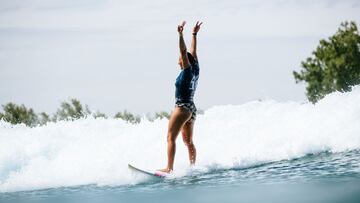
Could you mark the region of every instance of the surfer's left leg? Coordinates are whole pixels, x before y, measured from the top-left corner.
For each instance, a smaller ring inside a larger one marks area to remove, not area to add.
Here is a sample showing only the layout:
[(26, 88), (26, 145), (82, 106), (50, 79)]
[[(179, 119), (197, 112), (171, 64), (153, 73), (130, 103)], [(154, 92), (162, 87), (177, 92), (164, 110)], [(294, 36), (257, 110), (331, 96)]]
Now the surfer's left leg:
[(181, 131), (183, 140), (185, 144), (188, 148), (189, 157), (190, 165), (194, 165), (196, 161), (196, 150), (195, 146), (193, 142), (193, 134), (194, 120), (189, 120), (191, 121), (186, 122), (184, 126), (183, 126)]
[(160, 171), (168, 173), (172, 171), (173, 170), (174, 160), (176, 148), (176, 140), (177, 136), (184, 125), (191, 117), (192, 113), (188, 110), (186, 108), (180, 107), (175, 107), (175, 108), (169, 120), (168, 129), (167, 142), (168, 146), (167, 147), (168, 163), (166, 168), (164, 169), (158, 170)]

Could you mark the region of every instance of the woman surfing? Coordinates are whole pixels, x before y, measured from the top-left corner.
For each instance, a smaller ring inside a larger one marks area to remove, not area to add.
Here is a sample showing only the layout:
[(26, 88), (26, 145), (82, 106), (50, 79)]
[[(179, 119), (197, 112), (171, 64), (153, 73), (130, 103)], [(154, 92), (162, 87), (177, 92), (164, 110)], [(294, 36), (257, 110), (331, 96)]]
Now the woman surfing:
[(199, 66), (196, 48), (197, 48), (197, 34), (200, 29), (202, 22), (197, 21), (197, 22), (192, 31), (192, 38), (191, 47), (188, 53), (183, 36), (183, 32), (186, 22), (184, 21), (178, 26), (180, 55), (178, 64), (180, 65), (181, 71), (176, 79), (175, 86), (175, 107), (169, 120), (167, 136), (167, 167), (158, 171), (169, 173), (173, 170), (176, 147), (176, 138), (181, 130), (182, 137), (185, 144), (188, 148), (190, 165), (194, 165), (196, 160), (196, 149), (193, 140), (193, 131), (197, 110), (193, 100), (197, 85), (199, 76)]

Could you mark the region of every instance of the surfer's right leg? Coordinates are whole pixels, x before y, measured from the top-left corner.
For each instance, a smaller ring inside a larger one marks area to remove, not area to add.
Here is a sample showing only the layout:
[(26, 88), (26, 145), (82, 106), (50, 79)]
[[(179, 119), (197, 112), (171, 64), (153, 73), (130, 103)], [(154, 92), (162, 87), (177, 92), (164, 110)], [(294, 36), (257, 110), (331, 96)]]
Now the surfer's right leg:
[(189, 157), (190, 165), (194, 165), (196, 161), (196, 150), (195, 146), (193, 142), (193, 133), (194, 121), (192, 120), (187, 122), (186, 122), (182, 128), (181, 132), (182, 134), (183, 141), (188, 148)]
[(192, 113), (186, 109), (182, 107), (175, 107), (174, 111), (173, 111), (169, 120), (168, 130), (167, 141), (167, 152), (168, 160), (166, 169), (159, 170), (161, 171), (169, 173), (173, 170), (174, 159), (176, 150), (176, 139), (181, 129), (184, 125), (191, 117)]

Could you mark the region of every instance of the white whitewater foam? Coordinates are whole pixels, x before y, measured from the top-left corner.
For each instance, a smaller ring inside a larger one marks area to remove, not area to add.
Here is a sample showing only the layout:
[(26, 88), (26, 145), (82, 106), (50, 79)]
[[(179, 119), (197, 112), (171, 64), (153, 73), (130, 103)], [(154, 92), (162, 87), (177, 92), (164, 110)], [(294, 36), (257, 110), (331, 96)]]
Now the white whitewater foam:
[[(71, 186), (88, 184), (111, 185), (131, 184), (137, 181), (127, 167), (128, 162), (145, 169), (156, 169), (164, 167), (166, 162), (166, 141), (167, 123), (166, 119), (151, 122), (144, 120), (138, 125), (129, 124), (121, 120), (111, 119), (98, 119), (89, 118), (73, 121), (51, 123), (46, 126), (31, 128), (21, 125), (11, 125), (2, 121), (0, 123), (0, 192), (27, 190), (65, 186)], [(242, 167), (265, 162), (289, 159), (327, 150), (335, 152), (360, 148), (360, 87), (356, 87), (351, 93), (333, 93), (315, 105), (308, 103), (287, 102), (281, 103), (272, 100), (251, 102), (241, 105), (228, 105), (214, 107), (206, 111), (204, 115), (198, 115), (194, 132), (194, 140), (198, 153), (197, 169), (206, 170), (213, 167), (225, 168)], [(188, 171), (187, 151), (179, 135), (178, 140), (175, 169), (180, 176)]]

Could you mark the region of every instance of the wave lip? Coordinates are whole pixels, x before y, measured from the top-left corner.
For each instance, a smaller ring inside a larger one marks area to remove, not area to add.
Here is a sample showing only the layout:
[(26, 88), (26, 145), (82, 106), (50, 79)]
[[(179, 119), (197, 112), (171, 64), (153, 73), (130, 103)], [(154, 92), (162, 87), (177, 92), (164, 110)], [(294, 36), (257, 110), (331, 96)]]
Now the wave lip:
[[(163, 167), (166, 162), (166, 142), (167, 120), (158, 120), (151, 122), (144, 120), (138, 125), (129, 124), (121, 120), (111, 119), (98, 119), (89, 118), (73, 121), (65, 121), (49, 124), (41, 127), (29, 128), (23, 125), (13, 125), (0, 121), (0, 191), (5, 192), (91, 184), (104, 185), (119, 185), (136, 183), (140, 179), (135, 179), (127, 168), (127, 163), (132, 163), (142, 168), (149, 169), (157, 169)], [(308, 103), (302, 104), (297, 102), (255, 101), (239, 105), (230, 105), (216, 106), (207, 110), (204, 115), (199, 115), (194, 130), (194, 141), (197, 147), (198, 155), (197, 169), (206, 171), (215, 167), (222, 168), (245, 167), (262, 163), (300, 157), (310, 153), (316, 153), (325, 151), (338, 152), (360, 148), (360, 86), (347, 93), (332, 93), (315, 105)], [(181, 176), (187, 173), (188, 169), (187, 152), (179, 135), (175, 167), (176, 171), (175, 176)]]

